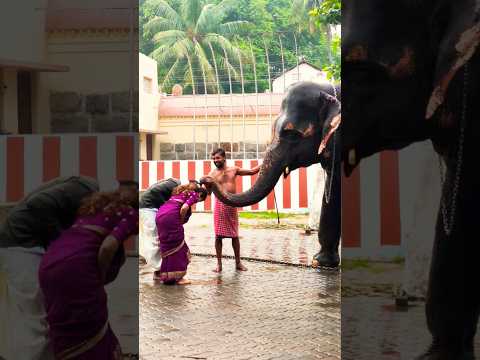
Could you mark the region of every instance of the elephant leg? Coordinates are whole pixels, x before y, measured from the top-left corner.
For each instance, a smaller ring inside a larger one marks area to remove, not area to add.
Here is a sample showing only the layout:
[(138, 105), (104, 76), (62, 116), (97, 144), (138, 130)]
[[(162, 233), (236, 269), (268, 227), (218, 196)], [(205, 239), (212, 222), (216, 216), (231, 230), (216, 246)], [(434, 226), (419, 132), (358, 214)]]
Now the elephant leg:
[[(340, 260), (338, 250), (341, 232), (341, 180), (340, 163), (336, 163), (333, 174), (333, 179), (331, 173), (327, 170), (327, 180), (325, 183), (325, 188), (322, 203), (322, 207), (319, 226), (318, 237), (321, 248), (319, 252), (314, 257), (314, 265), (328, 267), (338, 267)], [(329, 201), (327, 204), (326, 197), (328, 193), (331, 179), (332, 181)]]
[[(449, 237), (445, 233), (441, 207), (438, 214), (426, 306), (427, 324), (433, 338), (433, 343), (428, 354), (424, 354), (420, 359), (474, 359), (473, 342), (479, 318), (480, 302), (478, 286), (478, 258), (480, 249), (478, 237), (478, 207), (480, 199), (478, 187), (480, 177), (475, 173), (476, 162), (474, 150), (474, 142), (468, 142), (469, 147), (465, 154), (460, 188), (458, 194), (454, 225)], [(449, 200), (451, 194), (451, 187), (447, 182), (443, 190)], [(453, 209), (448, 208), (449, 215)], [(449, 169), (450, 175), (453, 170)]]

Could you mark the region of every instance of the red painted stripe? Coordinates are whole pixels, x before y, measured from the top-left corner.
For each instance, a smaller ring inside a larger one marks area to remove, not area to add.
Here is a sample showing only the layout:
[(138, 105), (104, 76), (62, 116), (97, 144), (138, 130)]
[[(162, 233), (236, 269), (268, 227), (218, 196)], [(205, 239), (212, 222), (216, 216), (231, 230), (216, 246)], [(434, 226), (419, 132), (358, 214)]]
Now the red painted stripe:
[(268, 210), (272, 210), (275, 209), (274, 191), (275, 190), (272, 190), (267, 197), (267, 208)]
[[(209, 161), (204, 161), (203, 164), (203, 176), (207, 175), (210, 173), (211, 169), (211, 162)], [(211, 196), (208, 196), (205, 201), (204, 203), (204, 207), (205, 211), (211, 211), (212, 207), (211, 206)]]
[(157, 180), (163, 180), (165, 177), (165, 163), (161, 161), (160, 161), (158, 162), (157, 163)]
[[(79, 138), (79, 169), (80, 175), (89, 176), (97, 179), (97, 137), (93, 136), (84, 136)], [(117, 158), (118, 160), (118, 153)]]
[(24, 195), (24, 137), (7, 137), (6, 147), (7, 159), (6, 168), (7, 172), (6, 181), (6, 202), (15, 202), (21, 200)]
[[(188, 179), (191, 180), (195, 180), (196, 178), (196, 171), (195, 166), (196, 168), (196, 162), (194, 161), (188, 161)], [(193, 204), (192, 210), (194, 211), (196, 210), (196, 206), (194, 205)]]
[(286, 178), (285, 179), (282, 175), (283, 181), (283, 208), (286, 209), (290, 209), (291, 207), (291, 175), (290, 175)]
[(142, 181), (141, 186), (142, 190), (146, 189), (150, 186), (149, 181), (149, 163), (148, 161), (145, 161), (141, 162)]
[[(258, 160), (251, 160), (250, 164), (251, 168), (258, 166)], [(251, 177), (251, 181), (252, 187), (256, 181), (258, 177), (258, 173)], [(252, 205), (252, 210), (258, 210), (259, 208), (259, 204), (257, 203)]]
[(400, 245), (401, 241), (400, 203), (399, 194), (399, 176), (398, 151), (384, 151), (380, 153), (380, 199), (381, 229), (381, 245)]
[(308, 195), (307, 174), (307, 169), (305, 168), (300, 168), (299, 171), (299, 207), (302, 208), (308, 208)]
[(47, 181), (51, 180), (60, 176), (60, 137), (44, 137), (43, 140), (43, 181)]
[(172, 174), (173, 178), (180, 179), (180, 163), (179, 161), (175, 161), (173, 162), (172, 163)]
[[(242, 176), (237, 176), (235, 180), (236, 182), (236, 193), (242, 193), (243, 191), (243, 187)], [(233, 163), (235, 163), (235, 166), (237, 166), (241, 168), (243, 168), (243, 161), (241, 160), (237, 160)], [(243, 208), (238, 208), (239, 211), (243, 210)]]
[(348, 178), (346, 178), (342, 171), (342, 246), (347, 248), (352, 247), (361, 247), (361, 230), (360, 195), (360, 171), (358, 166)]
[(134, 140), (133, 136), (116, 136), (116, 158), (117, 180), (133, 180), (136, 178), (135, 174), (134, 157)]

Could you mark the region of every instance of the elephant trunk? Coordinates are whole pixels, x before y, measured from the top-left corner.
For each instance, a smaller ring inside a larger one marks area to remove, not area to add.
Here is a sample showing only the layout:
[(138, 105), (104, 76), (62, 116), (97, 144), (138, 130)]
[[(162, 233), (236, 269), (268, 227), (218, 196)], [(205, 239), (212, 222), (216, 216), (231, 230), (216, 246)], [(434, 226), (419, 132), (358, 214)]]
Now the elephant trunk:
[(260, 169), (257, 180), (249, 190), (242, 193), (236, 194), (230, 193), (222, 190), (220, 186), (213, 180), (210, 184), (213, 192), (218, 199), (229, 206), (238, 207), (250, 206), (251, 205), (257, 203), (267, 196), (275, 186), (285, 167), (284, 163), (286, 156), (285, 151), (279, 147), (277, 142), (277, 144), (267, 150), (265, 157)]

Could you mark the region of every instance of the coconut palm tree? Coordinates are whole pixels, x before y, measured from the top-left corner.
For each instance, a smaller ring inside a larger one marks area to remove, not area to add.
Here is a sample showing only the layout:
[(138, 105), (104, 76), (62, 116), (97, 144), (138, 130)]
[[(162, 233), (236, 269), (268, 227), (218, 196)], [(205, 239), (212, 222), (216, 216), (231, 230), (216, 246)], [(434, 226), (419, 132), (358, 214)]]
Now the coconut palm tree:
[[(233, 78), (237, 78), (237, 72), (233, 65), (238, 59), (238, 53), (236, 48), (228, 38), (244, 30), (249, 23), (245, 21), (235, 21), (225, 22), (228, 13), (234, 6), (235, 0), (223, 0), (218, 5), (206, 0), (182, 0), (176, 9), (164, 0), (145, 0), (155, 7), (156, 16), (144, 25), (144, 31), (149, 31), (154, 34), (155, 49), (150, 55), (158, 62), (159, 66), (168, 69), (159, 86), (164, 90), (170, 89), (172, 85), (179, 82), (191, 86), (194, 91), (203, 91), (207, 88), (217, 90), (215, 68), (225, 71), (229, 68)], [(204, 85), (204, 77), (208, 83)]]

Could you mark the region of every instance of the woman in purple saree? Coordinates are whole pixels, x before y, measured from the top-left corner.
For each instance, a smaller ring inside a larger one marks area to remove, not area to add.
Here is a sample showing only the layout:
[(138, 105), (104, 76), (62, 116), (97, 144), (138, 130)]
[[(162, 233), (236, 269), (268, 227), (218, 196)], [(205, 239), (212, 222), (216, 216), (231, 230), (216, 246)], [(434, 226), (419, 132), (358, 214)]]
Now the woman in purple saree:
[(204, 201), (207, 196), (207, 190), (191, 182), (190, 184), (177, 186), (172, 192), (172, 195), (168, 201), (160, 207), (156, 215), (156, 223), (158, 234), (159, 247), (162, 260), (160, 270), (154, 272), (154, 279), (162, 281), (165, 284), (187, 284), (190, 282), (183, 279), (186, 273), (188, 265), (190, 261), (190, 252), (185, 240), (183, 224), (189, 220), (192, 212), (191, 208), (196, 202)]
[(82, 360), (114, 360), (123, 358), (119, 343), (108, 322), (107, 296), (104, 286), (114, 280), (125, 260), (123, 242), (129, 237), (138, 233), (138, 192), (134, 190), (117, 191), (108, 193), (96, 193), (85, 200), (79, 211), (77, 219), (73, 226), (61, 234), (48, 248), (42, 260), (39, 270), (39, 282), (44, 296), (49, 327), (49, 335), (52, 341), (55, 358), (61, 360), (71, 359)]

